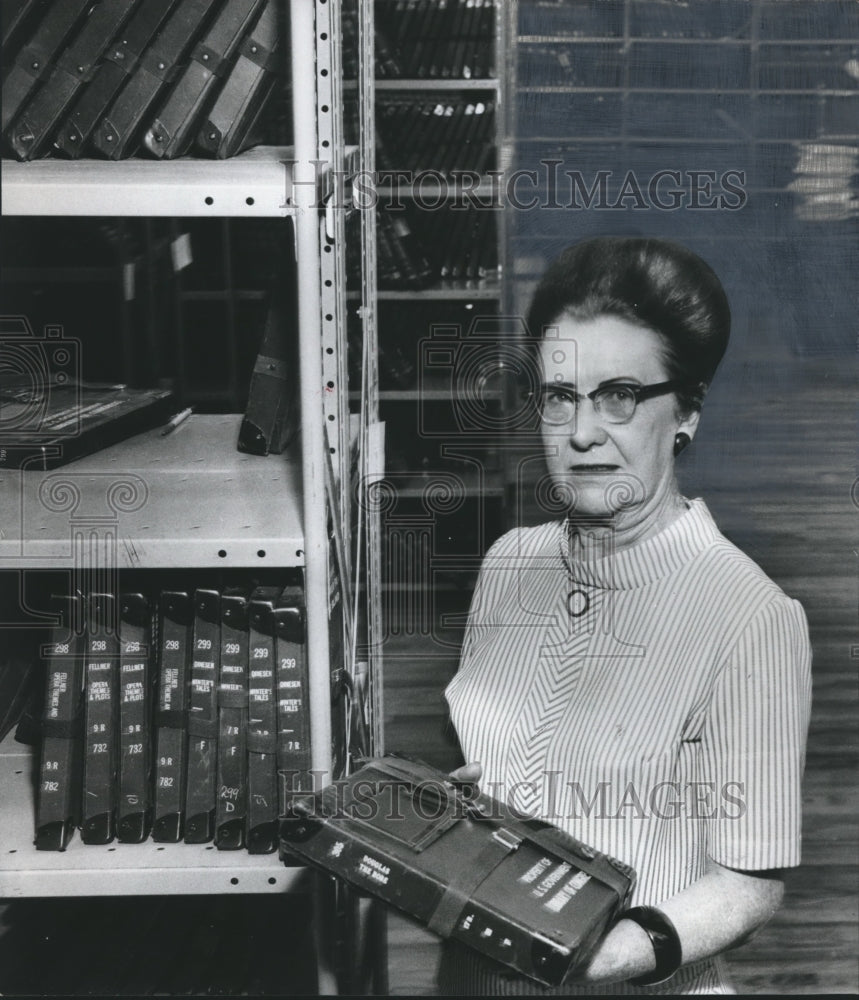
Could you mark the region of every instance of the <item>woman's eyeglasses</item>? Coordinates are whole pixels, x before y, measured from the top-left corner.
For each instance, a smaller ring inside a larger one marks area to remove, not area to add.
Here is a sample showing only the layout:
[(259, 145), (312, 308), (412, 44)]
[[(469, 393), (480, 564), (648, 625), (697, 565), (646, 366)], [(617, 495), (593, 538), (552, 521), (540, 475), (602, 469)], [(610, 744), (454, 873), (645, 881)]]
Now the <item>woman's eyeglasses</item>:
[(674, 380), (642, 386), (623, 383), (612, 383), (583, 394), (568, 386), (561, 384), (542, 384), (536, 392), (528, 392), (523, 395), (536, 404), (544, 423), (563, 426), (574, 418), (579, 404), (585, 398), (590, 399), (598, 416), (607, 422), (615, 424), (627, 423), (633, 418), (638, 404), (643, 401), (678, 390), (682, 386)]

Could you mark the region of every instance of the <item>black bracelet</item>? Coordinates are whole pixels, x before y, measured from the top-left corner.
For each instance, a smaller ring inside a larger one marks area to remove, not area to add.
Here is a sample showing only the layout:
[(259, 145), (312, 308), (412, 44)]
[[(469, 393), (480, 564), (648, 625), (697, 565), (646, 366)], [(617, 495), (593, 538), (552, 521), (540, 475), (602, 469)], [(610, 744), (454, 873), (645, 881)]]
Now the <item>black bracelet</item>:
[(638, 906), (619, 914), (619, 919), (630, 919), (645, 930), (652, 944), (656, 961), (656, 966), (653, 972), (628, 980), (634, 986), (647, 986), (661, 983), (672, 977), (682, 964), (682, 950), (678, 934), (671, 920), (663, 913), (655, 907)]

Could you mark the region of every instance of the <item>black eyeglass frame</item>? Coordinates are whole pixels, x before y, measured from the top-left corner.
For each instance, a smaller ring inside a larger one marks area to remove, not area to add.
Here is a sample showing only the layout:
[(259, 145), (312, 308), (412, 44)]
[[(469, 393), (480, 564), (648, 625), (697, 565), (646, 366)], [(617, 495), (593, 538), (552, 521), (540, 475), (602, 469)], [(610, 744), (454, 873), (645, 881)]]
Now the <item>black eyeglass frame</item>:
[(539, 398), (547, 392), (551, 392), (566, 396), (576, 407), (583, 398), (590, 399), (599, 415), (600, 411), (596, 404), (596, 396), (603, 392), (621, 388), (630, 391), (635, 401), (635, 407), (628, 420), (612, 423), (628, 423), (633, 419), (637, 406), (643, 401), (683, 389), (685, 385), (675, 379), (642, 386), (625, 382), (612, 382), (601, 385), (589, 392), (584, 394), (563, 383), (541, 383), (538, 391), (528, 391), (523, 393), (523, 398), (535, 403), (542, 417), (542, 408), (539, 404)]

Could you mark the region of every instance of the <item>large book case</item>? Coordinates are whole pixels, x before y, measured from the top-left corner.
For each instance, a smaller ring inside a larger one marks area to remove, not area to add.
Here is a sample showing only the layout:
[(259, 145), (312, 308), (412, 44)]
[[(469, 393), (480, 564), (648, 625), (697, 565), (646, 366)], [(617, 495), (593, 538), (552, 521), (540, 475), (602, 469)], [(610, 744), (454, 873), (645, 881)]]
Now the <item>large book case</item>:
[[(361, 389), (361, 409), (350, 416), (346, 353), (346, 177), (367, 167), (363, 158), (373, 139), (366, 74), (359, 73), (362, 132), (358, 145), (345, 149), (342, 130), (342, 35), (339, 5), (322, 0), (291, 0), (283, 5), (290, 25), (293, 147), (259, 146), (222, 161), (184, 158), (164, 162), (135, 158), (116, 162), (50, 159), (2, 163), (2, 215), (12, 217), (260, 218), (292, 221), (295, 239), (301, 438), (280, 455), (250, 456), (235, 449), (241, 414), (193, 414), (179, 433), (161, 436), (156, 429), (52, 471), (10, 470), (0, 475), (0, 505), (6, 513), (0, 546), (0, 570), (10, 579), (46, 569), (85, 578), (125, 571), (235, 569), (301, 571), (308, 617), (309, 701), (313, 769), (334, 779), (333, 763), (348, 760), (343, 733), (332, 718), (332, 678), (353, 663), (359, 634), (369, 675), (369, 724), (375, 746), (381, 746), (381, 659), (376, 639), (380, 624), (376, 585), (378, 536), (371, 513), (353, 497), (355, 483), (364, 486), (371, 466), (366, 443), (376, 416), (375, 384), (369, 377)], [(270, 893), (298, 892), (321, 898), (317, 882), (300, 866), (284, 865), (277, 856), (213, 850), (212, 845), (142, 843), (84, 847), (77, 836), (64, 852), (37, 852), (33, 845), (33, 752), (9, 736), (0, 747), (0, 900), (28, 897)], [(373, 355), (372, 221), (362, 213), (360, 286), (366, 352)], [(354, 580), (348, 544), (334, 550), (333, 537), (347, 538), (359, 522), (363, 536), (362, 576)], [(357, 593), (361, 603), (332, 618), (329, 596), (338, 585), (342, 594)], [(320, 959), (320, 992), (335, 991), (330, 949)], [(363, 0), (357, 4), (359, 67), (370, 15)], [(45, 505), (40, 498), (55, 489), (73, 501)], [(14, 625), (15, 609), (4, 608), (0, 619)]]
[[(495, 365), (504, 336), (506, 243), (503, 192), (509, 131), (507, 61), (513, 5), (504, 0), (460, 1), (438, 5), (376, 0), (376, 110), (378, 205), (405, 232), (406, 249), (429, 265), (419, 281), (386, 280), (385, 262), (380, 260), (378, 302), (380, 409), (386, 425), (386, 478), (394, 503), (384, 516), (382, 535), (384, 605), (389, 637), (386, 655), (398, 658), (402, 639), (403, 670), (415, 664), (413, 641), (419, 640), (421, 656), (456, 657), (463, 615), (484, 549), (504, 528), (505, 480), (499, 417), (504, 389), (500, 383), (475, 384)], [(398, 128), (411, 116), (418, 122), (398, 136)], [(378, 242), (383, 257), (384, 231)]]

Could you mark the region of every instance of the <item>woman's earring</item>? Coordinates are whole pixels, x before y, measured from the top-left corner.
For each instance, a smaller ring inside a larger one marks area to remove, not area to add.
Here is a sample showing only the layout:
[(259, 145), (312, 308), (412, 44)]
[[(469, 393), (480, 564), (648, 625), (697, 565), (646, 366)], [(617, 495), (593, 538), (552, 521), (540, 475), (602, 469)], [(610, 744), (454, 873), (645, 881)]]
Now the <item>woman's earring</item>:
[(679, 455), (691, 442), (691, 438), (687, 434), (680, 432), (675, 435), (673, 452), (674, 456)]

